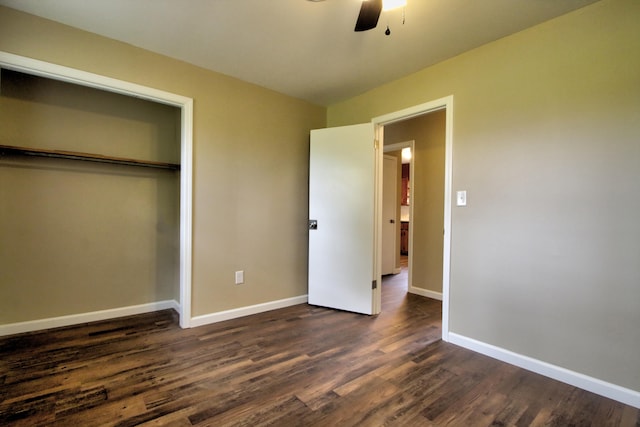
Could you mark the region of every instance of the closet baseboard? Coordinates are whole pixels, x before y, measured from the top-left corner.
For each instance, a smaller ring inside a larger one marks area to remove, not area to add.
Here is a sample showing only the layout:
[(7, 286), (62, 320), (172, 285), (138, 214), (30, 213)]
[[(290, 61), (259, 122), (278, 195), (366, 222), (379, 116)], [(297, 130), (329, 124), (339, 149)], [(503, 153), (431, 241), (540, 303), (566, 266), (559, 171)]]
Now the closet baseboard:
[(180, 307), (177, 301), (173, 300), (163, 301), (98, 311), (63, 316), (22, 322), (0, 325), (0, 336), (4, 336), (73, 325), (110, 319), (168, 309), (173, 309), (179, 312)]

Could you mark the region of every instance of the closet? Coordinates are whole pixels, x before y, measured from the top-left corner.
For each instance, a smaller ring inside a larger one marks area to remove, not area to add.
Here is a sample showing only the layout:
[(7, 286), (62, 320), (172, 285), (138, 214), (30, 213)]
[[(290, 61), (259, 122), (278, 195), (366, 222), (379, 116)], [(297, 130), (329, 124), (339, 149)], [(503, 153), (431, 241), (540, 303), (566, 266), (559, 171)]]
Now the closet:
[(2, 68), (0, 78), (0, 325), (107, 310), (179, 299), (180, 209), (180, 108)]

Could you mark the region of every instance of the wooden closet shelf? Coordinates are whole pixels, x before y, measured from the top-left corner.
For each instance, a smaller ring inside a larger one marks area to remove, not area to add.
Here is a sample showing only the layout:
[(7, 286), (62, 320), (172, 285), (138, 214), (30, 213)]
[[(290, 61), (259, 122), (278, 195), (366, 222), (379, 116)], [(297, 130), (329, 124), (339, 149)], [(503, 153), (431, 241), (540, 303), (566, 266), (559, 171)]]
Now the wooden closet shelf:
[(163, 169), (180, 170), (180, 165), (173, 163), (159, 162), (107, 156), (96, 154), (57, 150), (39, 149), (4, 145), (0, 145), (0, 155), (15, 154), (32, 156), (47, 157), (87, 161), (105, 163), (134, 166), (157, 168)]

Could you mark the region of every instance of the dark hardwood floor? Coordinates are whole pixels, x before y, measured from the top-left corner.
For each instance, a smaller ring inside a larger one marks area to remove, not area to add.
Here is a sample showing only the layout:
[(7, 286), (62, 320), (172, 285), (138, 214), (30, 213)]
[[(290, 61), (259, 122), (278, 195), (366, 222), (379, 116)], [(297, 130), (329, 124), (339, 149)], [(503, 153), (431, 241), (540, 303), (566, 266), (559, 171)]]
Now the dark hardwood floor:
[(174, 311), (166, 311), (67, 328), (0, 338), (0, 425), (119, 426), (146, 425), (192, 426), (263, 425), (288, 426), (538, 426), (640, 426), (639, 410), (440, 341), (441, 303), (407, 293), (402, 274), (383, 280), (383, 313), (376, 318), (302, 305), (188, 330), (180, 330)]

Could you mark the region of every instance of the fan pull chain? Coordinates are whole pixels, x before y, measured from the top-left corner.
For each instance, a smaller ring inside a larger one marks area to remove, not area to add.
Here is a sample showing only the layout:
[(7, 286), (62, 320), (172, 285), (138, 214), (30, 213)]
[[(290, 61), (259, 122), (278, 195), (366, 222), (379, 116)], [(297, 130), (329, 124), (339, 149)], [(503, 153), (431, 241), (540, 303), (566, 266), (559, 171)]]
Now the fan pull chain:
[[(406, 17), (406, 6), (402, 8), (402, 25), (405, 25)], [(389, 22), (387, 17), (387, 26), (385, 31), (384, 34), (388, 36), (392, 33), (391, 32), (388, 22)]]

